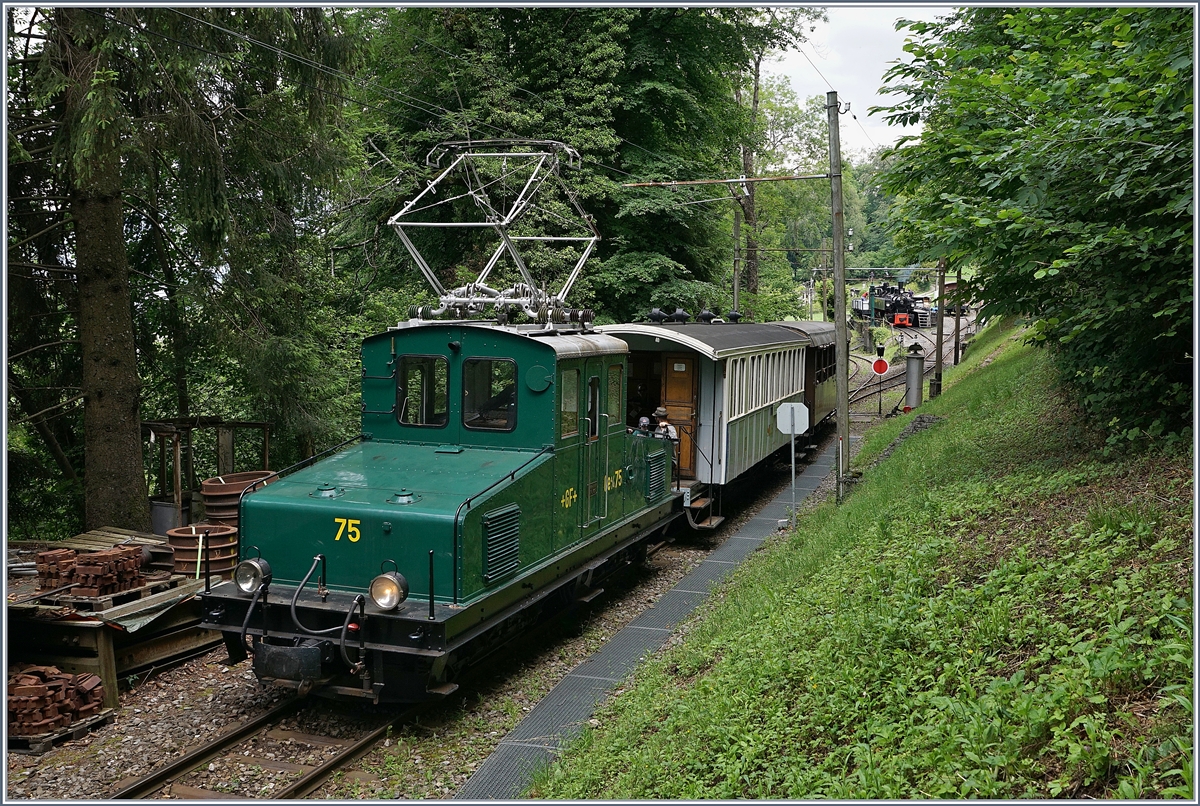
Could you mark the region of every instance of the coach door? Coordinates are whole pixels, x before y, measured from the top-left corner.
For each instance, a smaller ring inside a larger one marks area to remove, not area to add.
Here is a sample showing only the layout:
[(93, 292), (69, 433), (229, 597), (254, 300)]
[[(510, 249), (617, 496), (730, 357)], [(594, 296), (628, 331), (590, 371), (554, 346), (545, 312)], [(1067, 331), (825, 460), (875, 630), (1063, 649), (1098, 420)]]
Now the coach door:
[(695, 448), (698, 379), (695, 356), (665, 354), (662, 379), (662, 398), (670, 423), (676, 427), (679, 438), (678, 461), (680, 476), (694, 478), (696, 469)]

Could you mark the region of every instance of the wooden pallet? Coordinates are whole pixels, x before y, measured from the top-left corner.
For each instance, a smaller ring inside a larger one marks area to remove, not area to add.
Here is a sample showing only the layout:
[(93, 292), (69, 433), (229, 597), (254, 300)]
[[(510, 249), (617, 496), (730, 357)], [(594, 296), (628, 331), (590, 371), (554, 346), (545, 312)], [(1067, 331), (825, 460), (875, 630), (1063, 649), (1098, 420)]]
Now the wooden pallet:
[(151, 582), (136, 588), (96, 597), (75, 596), (64, 594), (47, 598), (47, 603), (59, 606), (66, 606), (82, 611), (101, 611), (108, 610), (116, 606), (136, 601), (167, 590), (175, 588), (188, 579), (182, 575), (173, 575), (167, 579)]
[(117, 709), (107, 708), (96, 714), (74, 722), (62, 728), (48, 733), (30, 736), (7, 736), (7, 747), (9, 752), (33, 755), (44, 754), (63, 742), (79, 739), (91, 731), (102, 726), (112, 720)]
[(84, 553), (110, 549), (116, 546), (138, 545), (148, 547), (151, 552), (150, 568), (169, 571), (173, 569), (173, 549), (164, 536), (110, 527), (103, 527), (60, 541), (8, 541), (8, 548), (34, 550), (50, 548), (68, 548)]
[(9, 541), (10, 547), (21, 548), (30, 548), (50, 546), (56, 548), (72, 548), (78, 551), (90, 551), (113, 548), (117, 544), (154, 546), (166, 544), (168, 540), (163, 536), (109, 527), (103, 527), (59, 541)]

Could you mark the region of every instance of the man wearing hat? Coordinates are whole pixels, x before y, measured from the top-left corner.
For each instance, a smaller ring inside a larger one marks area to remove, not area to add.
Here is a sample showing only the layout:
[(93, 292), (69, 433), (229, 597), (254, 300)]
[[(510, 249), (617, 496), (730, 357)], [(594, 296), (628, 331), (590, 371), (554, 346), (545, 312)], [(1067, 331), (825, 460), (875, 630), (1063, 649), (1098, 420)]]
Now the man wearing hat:
[(660, 406), (654, 411), (653, 415), (658, 424), (654, 432), (656, 436), (674, 441), (678, 439), (677, 429), (668, 422), (666, 407)]

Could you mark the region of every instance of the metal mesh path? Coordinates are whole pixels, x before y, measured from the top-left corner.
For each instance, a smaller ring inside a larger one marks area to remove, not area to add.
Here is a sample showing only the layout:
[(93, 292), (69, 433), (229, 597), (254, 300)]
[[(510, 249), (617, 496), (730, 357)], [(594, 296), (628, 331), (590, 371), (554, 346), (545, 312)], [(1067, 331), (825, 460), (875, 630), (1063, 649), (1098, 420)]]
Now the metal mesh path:
[[(560, 681), (503, 740), (455, 795), (456, 800), (514, 799), (521, 795), (538, 767), (549, 764), (559, 748), (578, 735), (599, 704), (628, 675), (639, 662), (662, 646), (678, 623), (685, 619), (744, 559), (774, 533), (792, 503), (790, 485), (715, 550), (698, 567), (681, 580), (656, 603), (619, 631), (599, 650)], [(796, 502), (801, 503), (835, 467), (837, 444), (826, 449), (796, 477)]]

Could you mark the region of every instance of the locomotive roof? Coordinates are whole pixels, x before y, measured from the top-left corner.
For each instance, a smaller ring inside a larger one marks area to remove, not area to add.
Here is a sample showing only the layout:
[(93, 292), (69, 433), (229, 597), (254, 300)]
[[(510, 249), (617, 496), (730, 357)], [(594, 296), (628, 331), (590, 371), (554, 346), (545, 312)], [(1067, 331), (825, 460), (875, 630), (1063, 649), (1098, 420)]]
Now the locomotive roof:
[(606, 325), (596, 330), (616, 336), (633, 335), (651, 336), (683, 345), (715, 360), (742, 354), (760, 352), (772, 348), (808, 345), (810, 341), (808, 336), (798, 331), (773, 324), (755, 323), (716, 323), (712, 324), (696, 323), (672, 324), (632, 323), (628, 324)]
[(801, 333), (808, 337), (814, 347), (823, 347), (831, 345), (835, 342), (835, 325), (830, 322), (806, 321), (781, 321), (773, 324)]
[(413, 320), (404, 321), (384, 332), (368, 338), (384, 337), (397, 331), (429, 327), (465, 327), (510, 335), (544, 344), (554, 350), (558, 358), (563, 359), (600, 355), (625, 354), (629, 349), (626, 343), (617, 338), (594, 331), (584, 332), (580, 330), (549, 329), (544, 325), (502, 325), (486, 320)]

